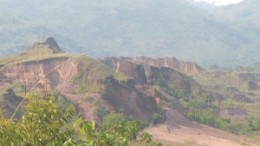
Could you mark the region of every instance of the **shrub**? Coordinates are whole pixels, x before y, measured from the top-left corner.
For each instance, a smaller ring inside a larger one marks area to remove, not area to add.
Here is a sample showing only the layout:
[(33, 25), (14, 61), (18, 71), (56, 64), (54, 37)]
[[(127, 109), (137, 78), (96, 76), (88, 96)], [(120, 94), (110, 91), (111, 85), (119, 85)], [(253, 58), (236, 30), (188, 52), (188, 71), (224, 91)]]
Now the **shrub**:
[[(101, 125), (97, 125), (95, 121), (87, 121), (76, 115), (75, 108), (72, 106), (67, 106), (66, 108), (62, 108), (55, 103), (55, 98), (52, 96), (43, 99), (33, 96), (28, 101), (24, 108), (25, 113), (21, 119), (15, 121), (4, 119), (0, 116), (0, 138), (1, 146), (52, 146), (56, 145), (61, 146), (102, 146), (100, 145), (109, 146), (126, 146), (130, 144), (134, 141), (137, 142), (137, 137), (144, 125), (140, 121), (127, 119), (123, 114), (112, 113), (105, 116), (104, 121)], [(147, 136), (151, 138), (151, 135), (147, 134), (141, 138), (140, 142), (144, 143), (157, 144), (147, 140)]]

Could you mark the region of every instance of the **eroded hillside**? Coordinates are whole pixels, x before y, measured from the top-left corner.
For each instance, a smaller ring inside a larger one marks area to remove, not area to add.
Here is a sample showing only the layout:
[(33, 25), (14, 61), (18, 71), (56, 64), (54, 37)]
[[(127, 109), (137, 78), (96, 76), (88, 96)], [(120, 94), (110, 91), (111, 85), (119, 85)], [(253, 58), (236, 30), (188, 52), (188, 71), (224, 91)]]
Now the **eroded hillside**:
[[(179, 61), (174, 58), (165, 58), (155, 59), (143, 57), (129, 58), (117, 58), (113, 57), (103, 59), (98, 61), (83, 55), (64, 53), (53, 38), (49, 38), (44, 42), (36, 43), (25, 52), (8, 58), (2, 58), (0, 61), (0, 81), (1, 103), (6, 118), (19, 118), (23, 113), (22, 108), (30, 94), (39, 94), (43, 97), (47, 95), (54, 94), (58, 96), (62, 100), (61, 104), (68, 103), (74, 104), (79, 112), (87, 119), (101, 122), (103, 117), (110, 112), (118, 112), (123, 113), (130, 118), (138, 119), (151, 126), (146, 130), (154, 135), (159, 135), (156, 139), (174, 144), (186, 143), (188, 139), (169, 140), (174, 135), (165, 133), (171, 131), (175, 134), (180, 134), (180, 132), (187, 131), (194, 133), (203, 133), (201, 137), (191, 136), (197, 144), (209, 144), (202, 140), (207, 134), (212, 137), (228, 141), (226, 144), (256, 143), (251, 141), (258, 139), (251, 136), (249, 140), (220, 130), (219, 129), (225, 130), (237, 134), (248, 135), (257, 137), (259, 128), (258, 121), (259, 116), (257, 112), (252, 111), (258, 108), (258, 100), (259, 78), (258, 74), (242, 73), (212, 72), (208, 72), (192, 62)], [(166, 126), (167, 131), (157, 129)], [(230, 138), (221, 135), (221, 133), (228, 134)], [(206, 124), (212, 127), (197, 124), (198, 123)]]
[[(104, 109), (110, 111), (121, 111), (134, 118), (140, 119), (148, 122), (151, 118), (150, 115), (157, 111), (156, 106), (157, 107), (155, 99), (153, 96), (149, 96), (142, 92), (137, 90), (133, 83), (135, 81), (126, 75), (114, 71), (103, 64), (85, 56), (68, 54), (61, 51), (54, 51), (52, 45), (48, 41), (36, 44), (26, 52), (10, 58), (1, 59), (1, 70), (0, 74), (1, 78), (0, 85), (0, 90), (3, 95), (5, 95), (6, 90), (10, 90), (14, 91), (13, 96), (9, 96), (9, 98), (15, 98), (15, 94), (24, 98), (29, 94), (33, 92), (39, 92), (43, 95), (47, 95), (56, 92), (70, 101), (77, 105), (79, 109), (85, 117), (89, 119), (94, 118), (98, 118), (96, 112), (97, 109)], [(6, 110), (6, 116), (10, 117), (17, 105), (16, 103), (8, 102), (4, 102), (4, 110)], [(141, 105), (146, 102), (151, 103), (144, 106)], [(6, 101), (6, 97), (2, 99)], [(55, 49), (60, 47), (55, 46)]]

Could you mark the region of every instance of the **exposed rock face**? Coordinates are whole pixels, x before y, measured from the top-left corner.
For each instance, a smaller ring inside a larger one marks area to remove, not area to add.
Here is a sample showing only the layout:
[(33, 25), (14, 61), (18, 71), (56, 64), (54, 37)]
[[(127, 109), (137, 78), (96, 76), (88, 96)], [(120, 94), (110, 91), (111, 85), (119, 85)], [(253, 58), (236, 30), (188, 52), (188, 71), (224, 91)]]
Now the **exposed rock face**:
[[(192, 62), (184, 61), (180, 61), (178, 60), (174, 57), (170, 58), (170, 57), (163, 58), (159, 58), (141, 57), (130, 58), (124, 57), (117, 58), (115, 57), (109, 57), (107, 58), (101, 59), (101, 62), (105, 63), (107, 65), (116, 69), (118, 63), (125, 61), (126, 61), (129, 63), (131, 62), (135, 64), (139, 64), (145, 67), (150, 66), (159, 67), (157, 68), (164, 67), (174, 69), (180, 72), (187, 74), (196, 74), (201, 72), (202, 70), (203, 72), (203, 68), (196, 64)], [(125, 72), (127, 71), (123, 70), (121, 71), (125, 71)]]
[[(73, 82), (73, 78), (77, 75), (78, 71), (78, 60), (74, 58), (62, 57), (57, 58), (51, 58), (38, 61), (30, 61), (4, 68), (0, 72), (0, 78), (1, 76), (0, 85), (0, 91), (14, 84), (14, 89), (17, 95), (24, 95), (25, 87), (28, 92), (36, 92), (40, 94), (49, 94), (55, 91), (63, 95), (67, 93), (73, 93), (75, 86)], [(6, 94), (8, 95), (12, 95), (14, 96), (8, 96), (8, 106), (4, 106), (4, 112), (9, 118), (14, 110), (19, 104), (20, 99), (13, 94)], [(15, 117), (15, 118), (19, 118), (22, 114), (19, 109)], [(68, 97), (66, 98), (71, 101)], [(9, 92), (12, 93), (14, 92)], [(6, 101), (4, 104), (5, 105)]]
[[(26, 82), (27, 91), (39, 91), (37, 92), (48, 94), (55, 90), (69, 101), (75, 104), (82, 113), (85, 118), (90, 119), (95, 118), (96, 106), (93, 105), (97, 104), (101, 107), (104, 107), (112, 111), (118, 111), (123, 110), (129, 116), (149, 122), (150, 116), (156, 111), (156, 104), (155, 97), (148, 95), (142, 91), (140, 91), (134, 86), (137, 84), (141, 86), (146, 83), (146, 79), (144, 69), (139, 65), (134, 65), (133, 63), (125, 61), (118, 66), (118, 70), (123, 71), (134, 78), (129, 80), (119, 81), (112, 77), (116, 73), (106, 66), (91, 59), (80, 60), (83, 58), (59, 57), (52, 57), (36, 61), (29, 61), (3, 68), (0, 72), (0, 91), (15, 83), (17, 86), (17, 95), (23, 95)], [(12, 89), (10, 92), (13, 96), (8, 96), (11, 109), (5, 107), (10, 114), (19, 104), (18, 96), (14, 96)], [(95, 80), (101, 70), (102, 78), (106, 78), (103, 72), (111, 72), (111, 76), (105, 80), (100, 78), (100, 82), (95, 82)], [(75, 81), (78, 76), (85, 76), (79, 82)], [(84, 82), (88, 82), (93, 85), (85, 86)], [(95, 88), (101, 88), (101, 92), (96, 92)], [(97, 66), (101, 67), (103, 69), (96, 69)], [(139, 82), (135, 83), (134, 79), (139, 80)], [(88, 63), (84, 65), (85, 60)], [(91, 90), (87, 88), (93, 88)], [(129, 67), (129, 70), (126, 68)]]
[(161, 80), (161, 76), (160, 69), (156, 67), (151, 66), (148, 73), (148, 77), (147, 78), (149, 82), (155, 82), (159, 80), (160, 78)]
[(174, 88), (177, 92), (177, 90), (183, 92), (181, 93), (187, 96), (193, 94), (198, 96), (200, 93), (204, 92), (199, 84), (192, 79), (192, 78), (181, 73), (173, 69), (165, 67), (161, 67), (159, 68), (151, 66), (147, 74), (148, 74), (147, 80), (148, 84), (156, 84), (163, 88), (167, 89)]
[(3, 70), (0, 74), (2, 80), (0, 83), (1, 86), (0, 89), (5, 87), (12, 83), (14, 81), (18, 81), (23, 85), (25, 81), (27, 85), (28, 90), (29, 89), (33, 88), (35, 90), (41, 91), (48, 92), (55, 88), (59, 88), (71, 80), (77, 73), (77, 60), (76, 60), (69, 58), (55, 58), (51, 59), (48, 59), (42, 60), (38, 62), (34, 61), (27, 62), (23, 64), (18, 64), (11, 67), (9, 67)]
[[(51, 37), (47, 38), (44, 42), (38, 42), (34, 43), (32, 47), (27, 50), (37, 50), (38, 48), (37, 54), (39, 50), (39, 53), (42, 52), (42, 49), (48, 50), (51, 53), (62, 53), (64, 52), (60, 47), (56, 41), (53, 37)], [(31, 51), (26, 51), (28, 52), (24, 52), (27, 53)]]
[[(179, 95), (181, 94), (184, 95), (189, 96), (194, 93), (191, 92), (193, 92), (198, 96), (200, 95), (199, 94), (203, 92), (201, 86), (190, 77), (172, 68), (173, 64), (169, 63), (169, 65), (164, 65), (168, 67), (161, 67), (161, 63), (160, 62), (154, 66), (153, 65), (156, 61), (155, 59), (143, 57), (138, 58), (126, 58), (122, 57), (120, 58), (112, 57), (110, 58), (106, 58), (101, 60), (102, 63), (104, 63), (115, 70), (119, 72), (122, 72), (134, 78), (137, 83), (139, 80), (139, 85), (145, 85), (145, 83), (149, 85), (157, 85), (168, 90), (169, 89), (175, 88)], [(141, 61), (146, 61), (147, 58), (148, 62), (143, 62)], [(177, 60), (175, 59), (173, 58), (173, 60)], [(176, 91), (171, 91), (174, 92)]]
[(135, 57), (133, 60), (138, 63), (143, 63), (152, 66), (159, 67), (165, 67), (174, 69), (187, 74), (194, 74), (199, 73), (204, 69), (202, 68), (196, 64), (192, 62), (182, 61), (177, 60), (175, 57), (169, 58), (170, 57), (162, 58), (158, 58), (140, 57)]
[(59, 53), (63, 52), (61, 48), (59, 46), (55, 39), (52, 37), (50, 37), (46, 39), (45, 44), (47, 44), (49, 48), (51, 48), (53, 51), (53, 53)]
[(145, 71), (143, 67), (144, 66), (139, 65), (123, 59), (119, 59), (114, 57), (110, 58), (107, 58), (100, 61), (112, 68), (117, 72), (125, 73), (127, 75), (131, 77), (135, 80), (136, 84), (146, 84), (146, 80)]
[[(7, 90), (2, 96), (3, 96), (3, 100), (2, 107), (4, 111), (4, 116), (9, 119), (13, 114), (20, 103), (23, 99), (23, 97), (17, 96), (13, 90), (13, 88), (12, 90), (11, 88)], [(19, 118), (21, 116), (21, 112), (19, 109), (18, 112), (15, 114), (14, 118)]]
[(112, 77), (108, 77), (105, 82), (106, 89), (102, 97), (113, 106), (115, 111), (120, 112), (120, 111), (126, 113), (126, 114), (139, 119), (146, 121), (148, 121), (151, 116), (156, 110), (157, 105), (156, 104), (155, 98), (137, 90), (136, 87), (131, 85), (131, 83), (127, 82), (119, 82)]

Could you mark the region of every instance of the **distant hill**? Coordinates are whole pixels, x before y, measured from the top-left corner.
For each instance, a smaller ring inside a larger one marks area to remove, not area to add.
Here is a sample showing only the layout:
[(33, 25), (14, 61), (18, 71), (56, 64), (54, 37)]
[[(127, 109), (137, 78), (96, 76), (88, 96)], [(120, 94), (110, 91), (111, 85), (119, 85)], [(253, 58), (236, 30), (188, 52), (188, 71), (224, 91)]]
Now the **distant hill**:
[(12, 54), (15, 52), (20, 52), (30, 44), (36, 41), (43, 41), (46, 36), (54, 36), (66, 51), (84, 53), (94, 57), (115, 56), (131, 56), (170, 57), (175, 56), (180, 59), (194, 61), (204, 66), (211, 66), (215, 64), (222, 66), (248, 65), (253, 66), (260, 61), (258, 56), (260, 43), (259, 30), (259, 1), (255, 0), (246, 0), (240, 4), (217, 8), (206, 6), (208, 5), (199, 6), (184, 0), (166, 0), (162, 1), (152, 0), (136, 0), (126, 1), (114, 0), (110, 1), (98, 0), (92, 1), (88, 0), (79, 2), (65, 0), (61, 1), (41, 0), (37, 1), (21, 0), (8, 1), (2, 0), (0, 2), (0, 45), (2, 55)]

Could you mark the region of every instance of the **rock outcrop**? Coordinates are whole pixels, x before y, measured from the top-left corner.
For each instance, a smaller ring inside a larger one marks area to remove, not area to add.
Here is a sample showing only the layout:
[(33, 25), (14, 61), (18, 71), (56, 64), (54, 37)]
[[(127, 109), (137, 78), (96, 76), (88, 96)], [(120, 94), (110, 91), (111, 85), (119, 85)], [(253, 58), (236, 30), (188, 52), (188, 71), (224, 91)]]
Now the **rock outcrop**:
[(106, 86), (104, 93), (101, 97), (108, 102), (113, 107), (115, 111), (119, 112), (123, 112), (131, 117), (136, 117), (134, 118), (140, 119), (146, 122), (150, 120), (152, 114), (157, 111), (157, 106), (155, 98), (156, 97), (150, 96), (146, 93), (142, 91), (137, 90), (137, 88), (130, 83), (128, 82), (120, 82), (116, 80), (112, 77), (108, 77), (105, 82), (105, 86)]
[[(18, 96), (17, 96), (15, 92), (14, 92), (12, 88), (10, 88), (2, 95), (3, 99), (2, 106), (4, 114), (4, 117), (9, 119), (10, 118), (11, 118), (19, 104), (22, 102), (23, 98), (24, 97)], [(19, 108), (14, 116), (14, 118), (18, 118), (21, 117), (22, 113), (22, 112)]]
[(161, 68), (151, 66), (147, 73), (147, 80), (148, 84), (155, 85), (157, 85), (167, 90), (169, 89), (169, 92), (172, 92), (172, 94), (175, 94), (175, 97), (182, 96), (199, 96), (204, 93), (206, 93), (199, 84), (190, 77), (175, 70), (170, 68), (164, 67), (159, 67)]
[(51, 37), (47, 38), (44, 42), (37, 42), (32, 45), (33, 46), (29, 48), (25, 54), (32, 53), (30, 52), (37, 51), (37, 53), (41, 53), (44, 51), (42, 50), (46, 50), (44, 52), (52, 53), (56, 54), (57, 53), (64, 53), (64, 52), (60, 47), (56, 41), (55, 38)]
[(179, 71), (183, 73), (190, 74), (194, 74), (199, 73), (204, 69), (195, 63), (186, 61), (180, 61), (178, 60), (174, 57), (157, 58), (143, 57), (136, 57), (132, 59), (135, 61), (133, 62), (146, 64), (150, 66), (161, 67), (165, 67), (174, 69)]
[(47, 45), (49, 45), (47, 46), (53, 50), (53, 53), (59, 53), (64, 52), (60, 47), (56, 41), (53, 37), (49, 37), (49, 39), (48, 37), (44, 43)]
[(114, 57), (110, 57), (112, 58), (106, 58), (101, 60), (101, 62), (107, 65), (111, 68), (113, 68), (116, 72), (120, 72), (125, 74), (131, 77), (135, 80), (136, 84), (142, 84), (140, 85), (146, 84), (146, 77), (144, 67), (141, 65), (136, 64), (132, 62), (122, 59)]
[[(159, 67), (157, 68), (163, 67), (170, 68), (189, 75), (192, 74), (197, 74), (204, 70), (204, 69), (195, 63), (186, 61), (180, 61), (175, 58), (176, 57), (155, 58), (145, 57), (141, 56), (143, 57), (136, 57), (132, 58), (124, 57), (116, 58), (118, 57), (109, 57), (101, 59), (100, 59), (102, 63), (104, 63), (109, 66), (115, 69), (117, 69), (118, 64), (125, 62), (129, 63), (128, 64), (132, 63), (132, 65), (125, 65), (125, 67), (123, 68), (127, 68), (130, 66), (137, 65), (141, 65), (146, 68), (150, 66)], [(130, 70), (126, 71), (125, 69), (122, 69), (122, 65), (120, 69), (119, 67), (119, 72), (121, 68), (122, 72), (130, 72), (128, 71)]]

